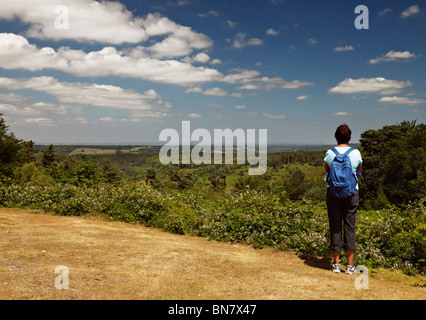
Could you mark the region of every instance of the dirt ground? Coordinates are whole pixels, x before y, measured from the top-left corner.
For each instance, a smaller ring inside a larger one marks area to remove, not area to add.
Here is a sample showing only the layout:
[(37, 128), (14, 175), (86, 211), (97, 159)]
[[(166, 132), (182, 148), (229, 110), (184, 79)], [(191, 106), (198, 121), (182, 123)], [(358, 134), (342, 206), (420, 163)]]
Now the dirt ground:
[[(396, 271), (378, 270), (368, 277), (368, 283), (354, 276), (333, 273), (328, 270), (329, 262), (271, 249), (254, 249), (245, 245), (220, 243), (196, 237), (173, 235), (154, 228), (104, 220), (94, 217), (64, 217), (11, 209), (0, 209), (0, 300), (23, 300), (49, 299), (62, 300), (76, 299), (89, 300), (133, 299), (154, 300), (279, 300), (380, 299), (409, 299), (422, 300), (426, 299), (425, 276), (410, 277)], [(357, 284), (365, 289), (356, 289)]]

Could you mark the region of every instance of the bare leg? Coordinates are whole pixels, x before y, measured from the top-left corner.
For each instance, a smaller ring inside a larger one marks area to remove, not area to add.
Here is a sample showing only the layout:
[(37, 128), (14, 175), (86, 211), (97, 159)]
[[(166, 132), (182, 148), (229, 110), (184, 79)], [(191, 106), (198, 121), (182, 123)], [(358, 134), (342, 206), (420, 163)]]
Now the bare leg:
[(340, 253), (336, 251), (333, 251), (333, 264), (339, 264), (339, 259)]
[(354, 250), (347, 249), (346, 251), (348, 260), (348, 265), (353, 266)]

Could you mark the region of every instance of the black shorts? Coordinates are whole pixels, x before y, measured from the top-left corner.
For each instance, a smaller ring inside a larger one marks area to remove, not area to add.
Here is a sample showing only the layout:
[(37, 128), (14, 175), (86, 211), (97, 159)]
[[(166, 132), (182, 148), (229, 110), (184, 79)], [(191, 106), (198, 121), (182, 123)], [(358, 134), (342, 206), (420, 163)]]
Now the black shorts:
[[(327, 188), (327, 200), (326, 200), (328, 212), (330, 232), (330, 244), (329, 248), (333, 251), (340, 252), (342, 248), (356, 251), (355, 237), (356, 221), (356, 216), (359, 205), (359, 195), (358, 190), (355, 190), (354, 196), (346, 198), (335, 198), (331, 196), (329, 188)], [(342, 227), (344, 231), (343, 244), (342, 243)]]

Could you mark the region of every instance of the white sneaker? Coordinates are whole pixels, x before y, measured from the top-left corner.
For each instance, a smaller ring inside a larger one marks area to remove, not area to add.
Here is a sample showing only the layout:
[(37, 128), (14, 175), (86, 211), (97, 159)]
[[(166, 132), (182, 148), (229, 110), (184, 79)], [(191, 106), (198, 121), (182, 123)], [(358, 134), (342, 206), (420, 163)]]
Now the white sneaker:
[(339, 264), (332, 264), (331, 271), (335, 273), (340, 273), (341, 271), (341, 265)]
[(355, 266), (352, 266), (348, 265), (347, 264), (345, 273), (347, 274), (354, 275), (355, 273)]

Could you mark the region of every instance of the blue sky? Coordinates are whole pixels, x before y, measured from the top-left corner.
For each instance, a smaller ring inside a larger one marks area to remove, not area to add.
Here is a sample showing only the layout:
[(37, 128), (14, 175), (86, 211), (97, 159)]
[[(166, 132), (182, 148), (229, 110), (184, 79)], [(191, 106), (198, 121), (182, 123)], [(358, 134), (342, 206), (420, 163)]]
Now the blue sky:
[[(357, 142), (362, 132), (407, 120), (424, 124), (426, 103), (425, 54), (426, 7), (422, 1), (315, 1), (311, 0), (209, 1), (200, 0), (126, 1), (63, 0), (13, 1), (0, 0), (0, 111), (16, 136), (39, 143), (137, 143), (158, 142), (159, 133), (166, 128), (180, 129), (182, 120), (191, 120), (191, 129), (268, 129), (268, 143), (325, 144), (334, 143), (333, 132), (340, 123), (347, 123), (353, 131), (353, 141)], [(354, 12), (358, 4), (368, 7), (368, 29), (355, 29), (354, 21), (360, 15)]]

